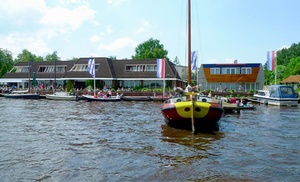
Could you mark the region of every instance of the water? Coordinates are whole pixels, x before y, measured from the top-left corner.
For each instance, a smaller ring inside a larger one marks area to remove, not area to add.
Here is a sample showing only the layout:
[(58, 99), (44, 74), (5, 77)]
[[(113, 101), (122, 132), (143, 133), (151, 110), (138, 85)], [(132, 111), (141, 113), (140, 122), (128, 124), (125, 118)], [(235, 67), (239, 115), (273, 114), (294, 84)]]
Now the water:
[(109, 103), (78, 101), (26, 100), (13, 100), (0, 97), (0, 181), (123, 181), (280, 181), (300, 181), (300, 108), (263, 106), (256, 105), (256, 110), (241, 111), (240, 115), (233, 114), (224, 116), (220, 121), (220, 131), (213, 134), (201, 134), (194, 135), (189, 131), (176, 130), (166, 126), (160, 111), (161, 103), (149, 102), (125, 102)]

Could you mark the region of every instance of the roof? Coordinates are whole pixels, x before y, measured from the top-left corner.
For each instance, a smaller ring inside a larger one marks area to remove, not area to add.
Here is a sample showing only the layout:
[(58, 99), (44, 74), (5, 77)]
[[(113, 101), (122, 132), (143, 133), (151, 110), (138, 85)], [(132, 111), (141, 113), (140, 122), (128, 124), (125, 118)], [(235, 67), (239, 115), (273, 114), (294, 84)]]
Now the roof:
[[(68, 80), (72, 79), (76, 80), (81, 79), (81, 80), (92, 79), (91, 75), (86, 71), (71, 71), (72, 67), (75, 66), (87, 65), (90, 57), (81, 58), (76, 61), (37, 62), (19, 62), (15, 64), (15, 67), (22, 66), (26, 67), (31, 66), (31, 74), (27, 72), (9, 72), (4, 75), (3, 78), (8, 79), (14, 78), (19, 79), (23, 79), (27, 78), (32, 77), (32, 72), (36, 72), (36, 79), (52, 79), (56, 76), (56, 79), (63, 79)], [(134, 60), (130, 59), (120, 60), (112, 60), (108, 58), (102, 57), (95, 57), (95, 66), (99, 65), (95, 72), (95, 77), (99, 79), (107, 79), (111, 80), (120, 79), (157, 79), (156, 75), (156, 71), (135, 71), (131, 72), (126, 70), (126, 66), (135, 65), (156, 65), (157, 63), (156, 59), (144, 59)], [(173, 63), (169, 61), (166, 61), (165, 68), (166, 78), (172, 78), (181, 79), (175, 68)], [(51, 66), (55, 65), (66, 66), (66, 72), (56, 72), (54, 75), (54, 72), (39, 72), (40, 67)]]
[(281, 81), (280, 83), (300, 83), (300, 75), (292, 75), (287, 78)]
[(214, 68), (218, 67), (216, 68), (221, 67), (260, 67), (261, 65), (261, 63), (235, 63), (237, 64), (233, 63), (229, 63), (227, 64), (202, 64), (203, 68)]

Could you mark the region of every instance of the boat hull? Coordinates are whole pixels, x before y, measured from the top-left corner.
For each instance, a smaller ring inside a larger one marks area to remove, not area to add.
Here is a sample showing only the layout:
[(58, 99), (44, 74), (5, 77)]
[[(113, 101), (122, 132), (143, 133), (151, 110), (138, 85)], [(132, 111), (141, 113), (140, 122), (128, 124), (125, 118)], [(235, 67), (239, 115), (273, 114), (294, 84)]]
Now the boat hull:
[(67, 96), (62, 96), (54, 94), (47, 94), (45, 95), (46, 99), (55, 100), (61, 100), (74, 101), (79, 100), (79, 97), (77, 96), (69, 96), (65, 95)]
[(121, 96), (121, 99), (125, 101), (150, 101), (151, 99), (151, 97), (147, 96)]
[(297, 98), (275, 98), (267, 97), (256, 95), (253, 96), (255, 97), (257, 102), (264, 104), (270, 105), (283, 106), (297, 106), (298, 104), (299, 99)]
[(117, 97), (109, 97), (105, 98), (95, 97), (87, 95), (83, 95), (82, 98), (83, 100), (92, 101), (107, 102), (116, 102), (121, 101), (121, 98)]
[(183, 101), (185, 102), (169, 103), (165, 103), (162, 108), (162, 113), (164, 117), (167, 124), (171, 127), (187, 130), (192, 130), (192, 114), (194, 115), (194, 126), (196, 132), (211, 131), (219, 131), (219, 126), (218, 122), (222, 116), (224, 112), (223, 108), (219, 104), (215, 103), (201, 102), (198, 101), (194, 102), (194, 109), (192, 113), (193, 106), (191, 101)]
[(4, 97), (14, 99), (40, 99), (40, 95), (38, 94), (5, 94)]

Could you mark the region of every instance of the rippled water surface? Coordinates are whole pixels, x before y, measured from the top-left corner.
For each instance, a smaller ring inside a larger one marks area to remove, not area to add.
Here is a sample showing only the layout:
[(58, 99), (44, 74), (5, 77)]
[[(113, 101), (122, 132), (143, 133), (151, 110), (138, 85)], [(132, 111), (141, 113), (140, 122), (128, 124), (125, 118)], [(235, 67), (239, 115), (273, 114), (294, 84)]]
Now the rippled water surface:
[(166, 126), (160, 111), (161, 103), (157, 102), (125, 102), (109, 103), (78, 101), (24, 100), (13, 100), (0, 97), (0, 181), (300, 181), (300, 108), (263, 106), (256, 105), (256, 110), (241, 111), (241, 115), (233, 114), (224, 116), (220, 121), (220, 131), (212, 134), (201, 134), (193, 135), (192, 132), (173, 129)]

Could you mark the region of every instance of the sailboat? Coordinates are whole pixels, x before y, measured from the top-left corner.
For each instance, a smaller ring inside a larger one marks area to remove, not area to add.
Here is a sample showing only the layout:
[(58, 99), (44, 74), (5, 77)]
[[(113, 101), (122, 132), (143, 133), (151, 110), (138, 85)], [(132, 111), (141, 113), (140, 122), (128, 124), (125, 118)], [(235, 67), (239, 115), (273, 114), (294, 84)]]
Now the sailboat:
[(80, 99), (77, 95), (70, 95), (69, 93), (65, 92), (56, 92), (56, 60), (53, 62), (55, 63), (54, 74), (53, 92), (53, 94), (45, 94), (46, 99), (55, 100), (61, 100), (72, 101), (76, 101)]
[(161, 109), (162, 114), (166, 122), (170, 127), (187, 130), (191, 130), (194, 134), (198, 132), (215, 131), (219, 130), (219, 126), (218, 122), (222, 116), (224, 112), (224, 110), (219, 103), (210, 101), (203, 101), (200, 95), (192, 90), (191, 83), (191, 2), (192, 1), (188, 0), (188, 80), (187, 93), (183, 96), (176, 96), (169, 99), (165, 101)]
[(96, 88), (95, 71), (95, 60), (94, 58), (90, 58), (88, 62), (88, 71), (94, 79), (94, 94), (93, 96), (89, 95), (82, 95), (82, 99), (84, 100), (91, 101), (95, 101), (108, 102), (112, 102), (121, 101), (121, 97), (119, 95), (115, 96), (108, 96), (110, 97), (105, 96), (107, 95), (98, 97), (98, 95), (96, 93)]

